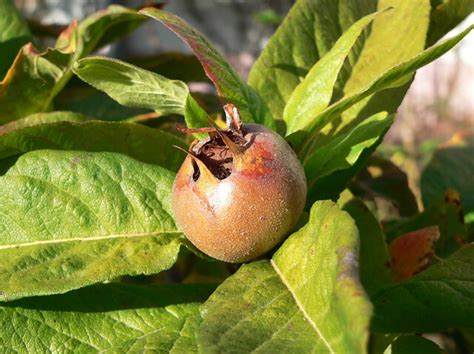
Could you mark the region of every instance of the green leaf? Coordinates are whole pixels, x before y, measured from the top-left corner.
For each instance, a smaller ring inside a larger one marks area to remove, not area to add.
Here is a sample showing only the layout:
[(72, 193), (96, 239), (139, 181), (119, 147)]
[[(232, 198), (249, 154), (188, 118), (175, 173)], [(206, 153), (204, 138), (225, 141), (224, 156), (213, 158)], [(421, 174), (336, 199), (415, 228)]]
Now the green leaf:
[(243, 266), (222, 284), (203, 306), (202, 313), (203, 320), (196, 337), (202, 352), (221, 352), (229, 348), (236, 352), (308, 352), (363, 353), (366, 348), (371, 307), (357, 279), (358, 231), (348, 214), (339, 210), (335, 204), (329, 201), (322, 201), (313, 206), (308, 224), (290, 237), (269, 261), (254, 262)]
[[(307, 176), (308, 192), (308, 200), (313, 201), (322, 197), (318, 193), (318, 181), (322, 178), (336, 171), (343, 170), (347, 170), (354, 166), (360, 159), (364, 151), (378, 145), (380, 138), (383, 137), (393, 122), (393, 115), (389, 115), (385, 112), (382, 112), (366, 119), (352, 130), (343, 131), (326, 144), (321, 146), (303, 161), (303, 165)], [(353, 173), (345, 178), (338, 180), (332, 179), (333, 183), (326, 189), (326, 193), (333, 191), (336, 196), (345, 186), (353, 175)]]
[(430, 16), (430, 24), (427, 41), (429, 45), (433, 44), (456, 26), (474, 11), (474, 2), (471, 0), (432, 0), (432, 8)]
[(10, 67), (18, 51), (23, 45), (31, 40), (31, 34), (25, 22), (21, 17), (16, 9), (12, 0), (0, 0), (0, 12), (2, 15), (0, 18), (0, 80), (2, 80), (9, 67)]
[(170, 268), (175, 262), (184, 236), (177, 231), (171, 212), (171, 188), (175, 174), (163, 168), (139, 162), (123, 155), (112, 153), (72, 152), (40, 150), (23, 155), (5, 176), (0, 177), (0, 255), (3, 261), (0, 265), (1, 300), (10, 300), (27, 296), (61, 293), (90, 284), (111, 280), (125, 274), (151, 274)]
[(0, 84), (0, 124), (15, 120), (31, 114), (50, 110), (53, 100), (64, 87), (72, 76), (72, 64), (81, 57), (87, 55), (99, 46), (129, 32), (145, 21), (144, 17), (131, 10), (118, 6), (112, 6), (107, 9), (90, 16), (79, 25), (75, 22), (59, 36), (55, 48), (50, 48), (43, 53), (38, 53), (31, 44), (26, 45), (21, 49), (8, 73)]
[(412, 354), (416, 353), (423, 354), (441, 354), (445, 352), (437, 345), (433, 342), (420, 336), (412, 335), (410, 336), (402, 336), (396, 339), (394, 343), (383, 353), (386, 354)]
[(62, 295), (24, 299), (0, 306), (0, 324), (3, 330), (0, 334), (0, 347), (8, 352), (141, 352), (151, 351), (162, 353), (182, 353), (194, 352), (198, 349), (194, 339), (194, 333), (199, 322), (199, 304), (194, 302), (204, 300), (212, 290), (211, 286), (191, 285), (136, 286), (123, 284), (109, 284), (85, 288)]
[(72, 54), (67, 52), (63, 52), (57, 49), (49, 49), (42, 53), (38, 53), (30, 43), (24, 46), (18, 54), (12, 66), (3, 80), (0, 84), (0, 124), (6, 123), (26, 116), (34, 113), (48, 111), (51, 105), (52, 100), (57, 93), (66, 83), (68, 79), (67, 74), (69, 64), (72, 58)]
[(461, 197), (461, 203), (467, 213), (474, 211), (474, 146), (467, 146), (465, 147), (452, 147), (440, 149), (435, 152), (431, 160), (425, 169), (422, 174), (420, 183), (421, 187), (423, 202), (426, 207), (433, 203), (450, 188), (459, 192)]
[(373, 20), (377, 13), (366, 16), (354, 23), (337, 41), (328, 53), (327, 53), (314, 65), (304, 79), (294, 90), (289, 98), (284, 110), (284, 119), (287, 124), (287, 135), (302, 129), (310, 123), (312, 118), (316, 116), (328, 106), (330, 102), (338, 75), (346, 59), (361, 33)]
[(354, 199), (344, 205), (342, 209), (349, 213), (356, 223), (360, 236), (360, 272), (361, 282), (370, 297), (383, 287), (393, 283), (390, 268), (390, 257), (387, 248), (383, 231), (379, 223), (362, 201)]
[(184, 82), (175, 80), (170, 80), (162, 76), (118, 60), (101, 57), (95, 57), (93, 58), (85, 58), (77, 62), (74, 66), (74, 73), (87, 83), (104, 92), (121, 104), (128, 106), (152, 109), (160, 114), (165, 115), (174, 113), (184, 115), (184, 108), (189, 94), (189, 90)]
[[(0, 139), (14, 131), (38, 125), (51, 123), (62, 122), (85, 122), (89, 120), (89, 118), (81, 114), (76, 113), (72, 112), (67, 112), (55, 111), (57, 112), (43, 113), (39, 113), (33, 114), (25, 118), (5, 124), (0, 126)], [(0, 158), (3, 156), (0, 152)]]
[(214, 84), (223, 103), (234, 103), (239, 109), (243, 120), (247, 122), (256, 122), (275, 129), (275, 124), (264, 102), (257, 93), (244, 82), (241, 79), (231, 66), (206, 38), (182, 19), (168, 12), (150, 8), (145, 8), (139, 12), (162, 23), (182, 39), (190, 48), (201, 63), (208, 77)]
[(158, 165), (173, 171), (177, 171), (183, 160), (183, 154), (173, 147), (174, 144), (185, 148), (186, 143), (173, 135), (160, 130), (147, 127), (138, 124), (106, 122), (88, 120), (83, 116), (69, 112), (56, 112), (37, 114), (24, 118), (0, 127), (0, 159), (18, 155), (30, 151), (44, 149), (67, 150), (75, 150), (97, 152), (105, 151), (122, 153), (141, 161)]
[[(131, 32), (144, 23), (147, 19), (137, 13), (137, 11), (118, 5), (111, 5), (105, 9), (92, 14), (81, 22), (78, 27), (78, 39), (75, 54), (75, 59), (78, 59), (91, 53), (95, 50), (109, 43), (113, 42)], [(68, 44), (61, 36), (56, 43), (57, 48), (63, 47)]]
[(319, 143), (318, 139), (313, 140), (319, 134), (319, 130), (327, 124), (332, 121), (346, 110), (358, 102), (376, 92), (392, 87), (397, 87), (402, 82), (419, 68), (433, 61), (452, 48), (470, 32), (474, 26), (471, 26), (460, 34), (430, 48), (402, 63), (386, 71), (376, 79), (355, 94), (343, 98), (330, 106), (318, 116), (314, 118), (313, 123), (304, 129), (312, 132), (306, 139), (300, 152), (300, 155), (302, 159), (317, 148)]
[(417, 333), (432, 332), (460, 326), (471, 326), (474, 313), (474, 244), (470, 244), (453, 254), (443, 261), (432, 266), (427, 270), (418, 274), (409, 280), (384, 289), (372, 298), (375, 308), (372, 329), (377, 332), (391, 333), (396, 332)]
[[(359, 19), (376, 11), (376, 0), (335, 2), (330, 0), (299, 0), (294, 5), (253, 66), (249, 76), (249, 82), (265, 100), (272, 114), (275, 119), (282, 119), (284, 107), (290, 96), (316, 62), (328, 52), (343, 32)], [(363, 43), (362, 37), (349, 56), (349, 60), (344, 66), (343, 74), (336, 84), (338, 90), (349, 74), (352, 66)]]
[[(344, 96), (348, 96), (360, 91), (379, 77), (388, 70), (418, 55), (425, 47), (425, 41), (429, 23), (430, 0), (405, 1), (393, 0), (377, 0), (377, 7), (379, 11), (390, 7), (394, 9), (385, 12), (376, 17), (372, 24), (370, 34), (366, 40), (363, 48), (344, 87)], [(402, 102), (400, 101), (396, 103), (396, 107)]]

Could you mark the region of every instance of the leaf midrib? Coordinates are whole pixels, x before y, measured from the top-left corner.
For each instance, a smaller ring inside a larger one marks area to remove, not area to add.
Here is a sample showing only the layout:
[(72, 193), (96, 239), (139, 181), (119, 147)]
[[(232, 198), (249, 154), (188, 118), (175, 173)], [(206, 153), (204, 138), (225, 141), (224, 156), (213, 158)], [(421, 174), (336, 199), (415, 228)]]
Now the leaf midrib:
[(181, 235), (182, 233), (178, 231), (159, 231), (155, 232), (151, 232), (131, 234), (102, 235), (91, 237), (74, 237), (65, 239), (49, 240), (43, 240), (10, 245), (0, 245), (0, 250), (7, 249), (25, 247), (40, 245), (73, 242), (82, 242), (104, 240), (108, 239), (127, 238), (132, 238), (147, 237), (156, 236), (164, 234), (174, 234)]
[(302, 313), (305, 318), (308, 322), (314, 329), (326, 347), (329, 349), (330, 353), (336, 353), (331, 347), (328, 341), (324, 336), (316, 324), (313, 320), (307, 313), (305, 309), (294, 293), (292, 289), (286, 281), (283, 274), (275, 263), (272, 258), (270, 261), (272, 267), (279, 277), (282, 282), (288, 290), (292, 296), (297, 306)]

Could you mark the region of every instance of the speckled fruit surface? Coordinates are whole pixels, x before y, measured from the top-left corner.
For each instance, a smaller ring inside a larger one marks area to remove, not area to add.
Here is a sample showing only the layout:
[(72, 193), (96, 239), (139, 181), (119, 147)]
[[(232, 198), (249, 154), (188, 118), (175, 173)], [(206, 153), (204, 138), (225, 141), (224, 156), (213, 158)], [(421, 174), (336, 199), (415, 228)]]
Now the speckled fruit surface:
[(210, 160), (196, 158), (212, 137), (191, 145), (190, 151), (194, 156), (188, 155), (177, 174), (173, 188), (173, 211), (178, 226), (198, 249), (212, 257), (229, 262), (244, 262), (257, 257), (269, 251), (283, 239), (297, 222), (303, 210), (306, 196), (306, 181), (303, 169), (291, 147), (277, 134), (261, 125), (253, 124), (244, 124), (241, 128), (241, 135), (243, 139), (240, 143), (242, 152), (237, 159), (225, 147), (213, 153), (213, 158), (220, 158), (226, 161), (225, 166), (228, 171), (228, 176), (218, 178)]

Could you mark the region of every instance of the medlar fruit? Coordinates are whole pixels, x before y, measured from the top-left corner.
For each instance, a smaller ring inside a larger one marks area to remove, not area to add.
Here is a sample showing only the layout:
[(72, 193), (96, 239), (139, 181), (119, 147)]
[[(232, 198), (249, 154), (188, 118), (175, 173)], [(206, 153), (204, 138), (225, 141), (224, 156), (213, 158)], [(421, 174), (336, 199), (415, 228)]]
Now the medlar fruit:
[(173, 213), (178, 226), (197, 248), (208, 255), (223, 261), (235, 263), (248, 261), (267, 252), (280, 242), (296, 224), (304, 208), (307, 189), (304, 171), (293, 150), (280, 135), (259, 124), (241, 124), (238, 109), (234, 106), (229, 104), (224, 106), (227, 118), (228, 129), (221, 130), (211, 121), (212, 128), (190, 129), (181, 129), (187, 132), (208, 132), (210, 137), (192, 143), (186, 158), (177, 174), (173, 187), (172, 198)]

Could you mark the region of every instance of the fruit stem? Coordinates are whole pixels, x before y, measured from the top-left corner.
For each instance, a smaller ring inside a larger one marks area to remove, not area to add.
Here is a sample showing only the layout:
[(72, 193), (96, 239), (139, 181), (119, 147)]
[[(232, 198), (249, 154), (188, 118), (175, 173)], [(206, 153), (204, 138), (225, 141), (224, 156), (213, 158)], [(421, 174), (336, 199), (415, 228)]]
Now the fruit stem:
[(234, 104), (224, 104), (223, 108), (225, 112), (226, 118), (226, 123), (229, 129), (230, 129), (236, 132), (242, 137), (243, 137), (241, 130), (241, 126), (242, 124), (239, 110), (238, 109)]

